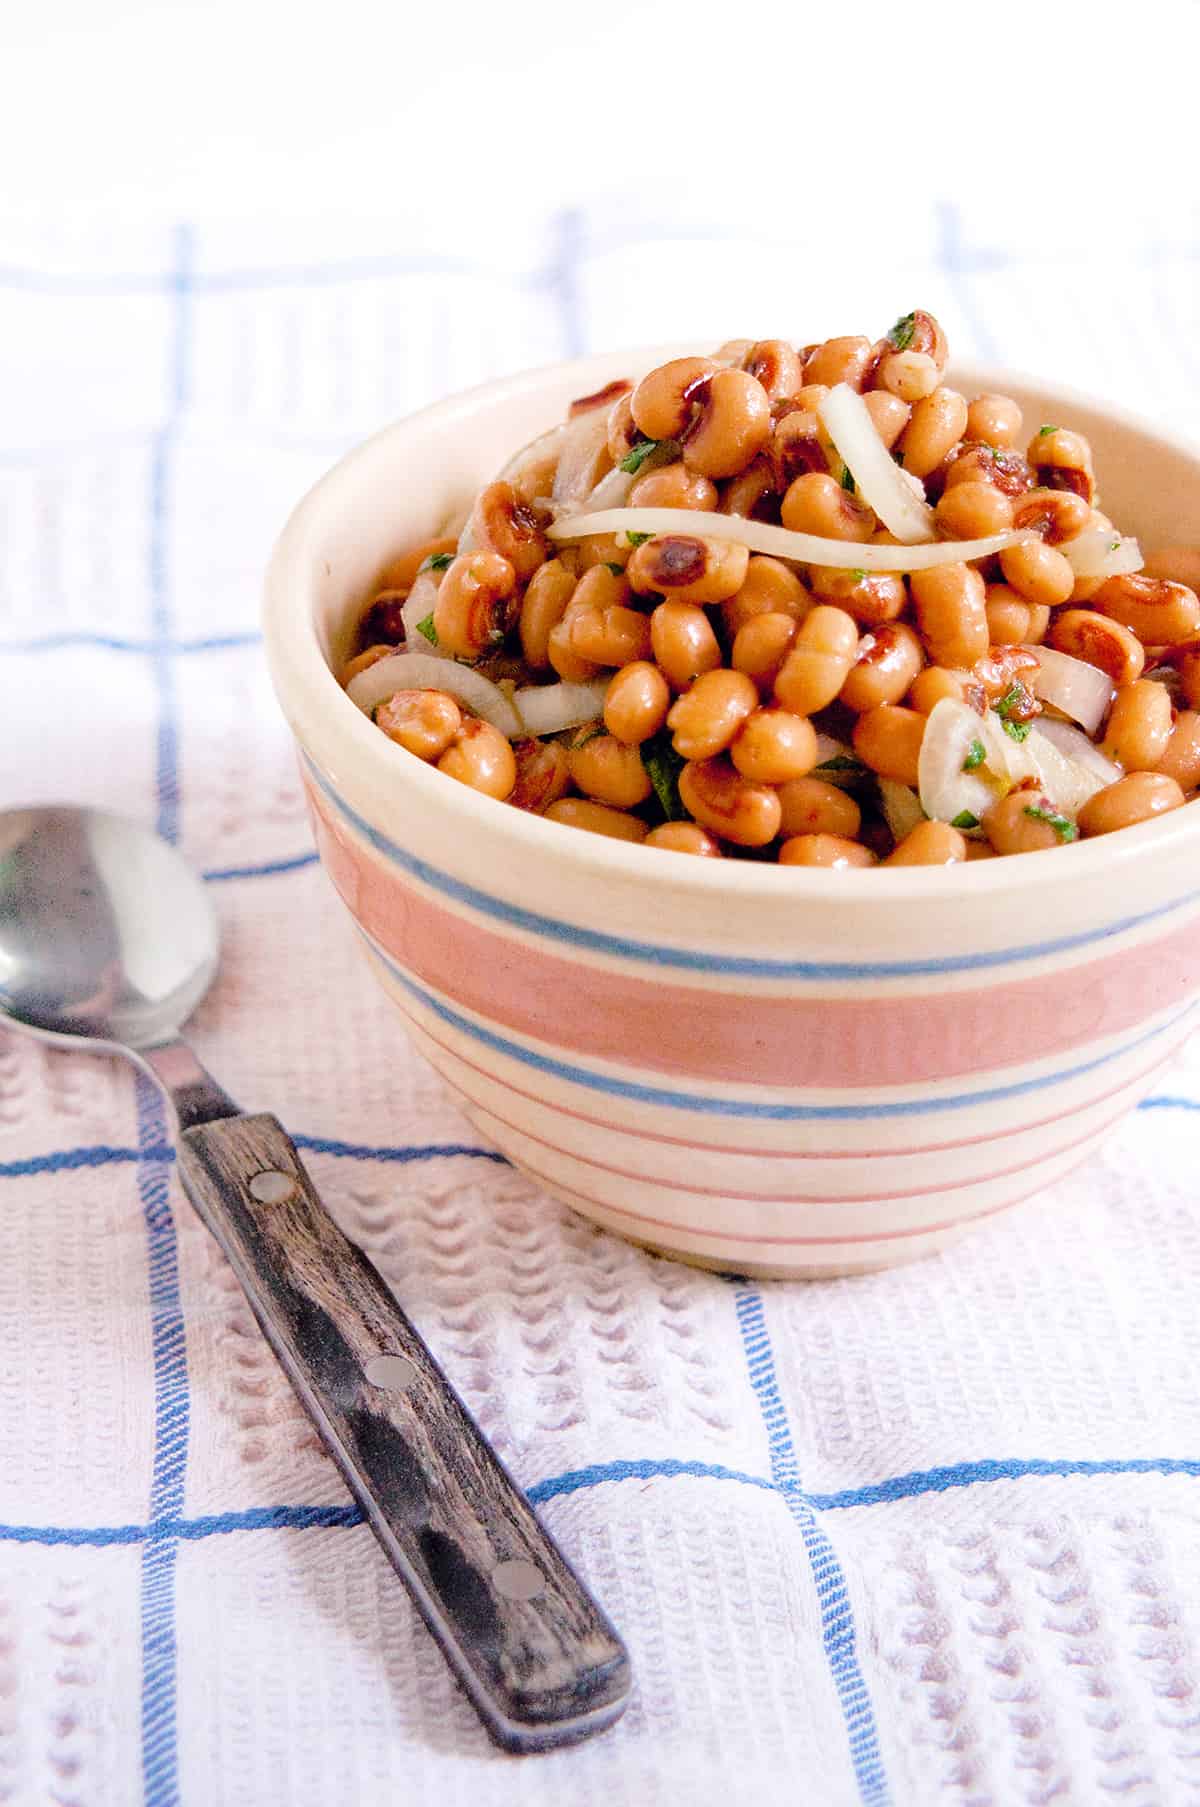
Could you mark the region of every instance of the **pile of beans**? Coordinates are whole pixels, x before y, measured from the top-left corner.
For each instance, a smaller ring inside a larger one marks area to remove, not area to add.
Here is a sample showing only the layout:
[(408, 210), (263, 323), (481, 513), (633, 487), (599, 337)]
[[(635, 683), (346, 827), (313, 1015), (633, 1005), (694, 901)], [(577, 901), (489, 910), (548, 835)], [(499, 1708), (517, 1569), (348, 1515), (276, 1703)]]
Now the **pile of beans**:
[[(373, 711), (379, 729), (410, 753), (475, 789), (565, 825), (699, 856), (756, 858), (807, 866), (938, 864), (1053, 848), (1128, 826), (1185, 804), (1200, 784), (1200, 557), (1200, 548), (1161, 549), (1138, 574), (1079, 579), (1059, 547), (1097, 525), (1105, 528), (1088, 441), (1065, 425), (1024, 421), (1016, 402), (997, 393), (967, 397), (942, 381), (948, 348), (936, 320), (917, 311), (881, 340), (844, 336), (798, 349), (783, 341), (731, 342), (709, 358), (680, 358), (574, 406), (607, 411), (598, 471), (636, 468), (646, 447), (671, 447), (636, 476), (624, 507), (679, 510), (678, 531), (552, 541), (551, 464), (491, 484), (476, 498), (463, 551), (457, 534), (423, 544), (385, 570), (364, 611), (346, 681), (403, 646), (402, 604), (422, 571), (437, 580), (428, 641), (506, 686), (610, 679), (597, 719), (548, 737), (509, 738), (442, 688), (398, 690)], [(1030, 779), (965, 827), (923, 818), (897, 835), (881, 803), (880, 779), (915, 789), (926, 721), (942, 698), (958, 699), (979, 713), (1016, 694), (1024, 721), (1044, 713), (1031, 681), (1041, 645), (1071, 655), (1108, 675), (1112, 703), (1091, 739), (1121, 771), (1068, 820)], [(959, 542), (1030, 527), (1037, 537), (984, 560), (898, 574), (797, 564), (686, 530), (689, 511), (720, 512), (842, 542), (897, 544), (854, 488), (817, 415), (823, 395), (843, 383), (861, 394), (881, 441), (932, 507), (939, 536)]]

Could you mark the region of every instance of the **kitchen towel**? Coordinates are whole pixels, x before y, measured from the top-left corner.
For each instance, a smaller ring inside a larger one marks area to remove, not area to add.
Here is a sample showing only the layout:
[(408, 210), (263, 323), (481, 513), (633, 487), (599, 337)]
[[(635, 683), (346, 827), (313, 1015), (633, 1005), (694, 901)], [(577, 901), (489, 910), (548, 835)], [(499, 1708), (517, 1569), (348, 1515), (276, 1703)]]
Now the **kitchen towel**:
[(0, 1032), (0, 1799), (24, 1807), (314, 1807), (722, 1804), (1168, 1804), (1200, 1798), (1200, 1241), (1195, 1176), (1200, 1064), (1197, 1045), (1088, 1165), (937, 1259), (889, 1273), (810, 1286), (737, 1282), (654, 1258), (574, 1217), (485, 1147), (405, 1041), (314, 858), (292, 751), (264, 673), (256, 621), (260, 576), (274, 533), (303, 489), (356, 438), (452, 388), (591, 348), (697, 335), (875, 333), (916, 304), (940, 315), (955, 350), (1076, 382), (1187, 430), (1199, 424), (1197, 251), (1170, 217), (1123, 231), (1120, 267), (1099, 263), (1094, 221), (1021, 221), (1019, 236), (988, 241), (949, 205), (875, 224), (872, 258), (830, 258), (753, 217), (660, 220), (628, 198), (546, 219), (512, 209), (472, 230), (428, 220), (0, 229), (0, 803), (77, 797), (155, 822), (206, 875), (223, 924), (222, 974), (193, 1023), (198, 1052), (246, 1107), (276, 1110), (294, 1132), (331, 1211), (379, 1265), (500, 1451), (630, 1642), (637, 1691), (622, 1723), (579, 1749), (519, 1761), (492, 1750), (292, 1396), (219, 1253), (176, 1189), (162, 1106), (118, 1064), (51, 1053)]

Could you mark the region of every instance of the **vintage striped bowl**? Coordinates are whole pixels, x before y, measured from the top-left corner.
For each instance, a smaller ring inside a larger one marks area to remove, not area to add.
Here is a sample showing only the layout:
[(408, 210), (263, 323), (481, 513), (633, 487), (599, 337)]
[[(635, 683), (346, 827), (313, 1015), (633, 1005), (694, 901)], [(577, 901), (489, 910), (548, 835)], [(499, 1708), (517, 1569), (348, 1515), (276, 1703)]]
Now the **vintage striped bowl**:
[[(609, 1229), (701, 1264), (770, 1276), (817, 1276), (876, 1268), (928, 1253), (1075, 1167), (1143, 1094), (1200, 1018), (1200, 808), (1069, 849), (953, 869), (826, 872), (690, 859), (564, 829), (473, 793), (390, 744), (347, 699), (329, 669), (345, 656), (353, 612), (384, 560), (422, 536), (578, 395), (650, 366), (663, 352), (601, 356), (497, 382), (404, 420), (347, 457), (300, 504), (281, 537), (268, 575), (266, 650), (280, 700), (298, 742), (321, 858), (415, 1044), (444, 1077), (482, 1133), (549, 1191)], [(1016, 394), (1031, 421), (1067, 421), (1090, 436), (1111, 515), (1153, 544), (1181, 538), (1200, 517), (1200, 458), (1162, 433), (1082, 398), (992, 370), (958, 369), (960, 387)]]

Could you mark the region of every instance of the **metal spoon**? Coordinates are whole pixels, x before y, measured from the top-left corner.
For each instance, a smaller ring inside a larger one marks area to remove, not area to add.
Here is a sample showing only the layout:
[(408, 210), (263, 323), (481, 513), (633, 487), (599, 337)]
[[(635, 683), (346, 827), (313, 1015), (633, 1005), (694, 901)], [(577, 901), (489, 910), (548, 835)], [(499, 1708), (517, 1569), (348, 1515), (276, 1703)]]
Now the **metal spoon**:
[(225, 1252), (271, 1345), (378, 1538), (492, 1737), (507, 1749), (529, 1753), (580, 1738), (612, 1724), (627, 1703), (630, 1681), (626, 1650), (486, 1443), (375, 1268), (328, 1217), (286, 1132), (272, 1115), (244, 1115), (201, 1065), (177, 1031), (207, 990), (218, 964), (218, 930), (205, 888), (172, 847), (117, 814), (64, 807), (0, 812), (0, 1014), (18, 1028), (60, 1047), (124, 1055), (158, 1084), (176, 1117), (178, 1173), (195, 1208)]

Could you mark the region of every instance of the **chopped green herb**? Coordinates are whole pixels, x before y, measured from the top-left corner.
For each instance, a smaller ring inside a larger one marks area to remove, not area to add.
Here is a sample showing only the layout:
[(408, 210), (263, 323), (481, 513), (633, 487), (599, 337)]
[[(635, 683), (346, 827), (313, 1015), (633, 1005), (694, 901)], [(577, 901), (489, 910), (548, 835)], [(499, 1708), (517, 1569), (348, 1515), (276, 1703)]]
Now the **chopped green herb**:
[(852, 494), (855, 493), (856, 487), (854, 478), (848, 467), (844, 463), (840, 481), (842, 489)]
[(1004, 448), (992, 445), (987, 445), (983, 448), (991, 458), (994, 463), (1000, 462), (1004, 456), (1005, 450)]
[(619, 564), (614, 562), (606, 561), (605, 566), (613, 575), (619, 578), (624, 577), (624, 567)]
[(1118, 538), (1113, 540), (1109, 543), (1108, 550), (1115, 551), (1119, 549), (1122, 543), (1120, 538)]
[(620, 469), (627, 474), (636, 474), (645, 462), (658, 448), (660, 442), (648, 439), (635, 443), (620, 464)]
[(963, 772), (970, 772), (975, 770), (985, 762), (986, 750), (982, 741), (975, 738), (970, 744), (966, 757), (961, 768)]
[(1007, 728), (1011, 718), (1019, 708), (1024, 716), (1037, 712), (1029, 707), (1033, 700), (1027, 688), (1019, 679), (1014, 679), (1006, 693), (992, 706)]
[(679, 794), (678, 778), (686, 762), (675, 750), (670, 733), (665, 729), (640, 744), (641, 759), (667, 821), (679, 820), (687, 816)]
[(859, 568), (855, 568), (848, 573), (852, 582), (858, 584), (866, 581), (867, 573), (865, 569)]
[(911, 313), (898, 319), (888, 333), (887, 338), (895, 350), (902, 351), (910, 349), (915, 333), (915, 313)]
[(856, 758), (847, 754), (837, 754), (817, 767), (816, 771), (863, 771), (862, 763)]
[(417, 631), (423, 635), (434, 646), (440, 645), (434, 622), (433, 612), (432, 612), (417, 624)]
[(967, 830), (976, 828), (980, 825), (978, 817), (968, 810), (964, 810), (951, 821), (950, 825), (961, 830)]
[(420, 567), (421, 572), (430, 571), (444, 572), (454, 560), (456, 554), (449, 552), (441, 552), (429, 556)]
[(1042, 437), (1047, 436), (1059, 430), (1057, 424), (1045, 424), (1039, 427), (1037, 437)]
[(1078, 827), (1068, 817), (1042, 804), (1032, 804), (1025, 807), (1024, 814), (1033, 819), (1043, 821), (1051, 827), (1060, 843), (1069, 843), (1075, 841), (1079, 834)]
[(894, 461), (900, 468), (904, 468), (905, 456), (904, 450), (898, 448), (891, 453)]
[(1011, 739), (1019, 743), (1026, 740), (1030, 732), (1030, 724), (1005, 718), (1001, 723), (1005, 732)]
[(634, 549), (652, 539), (654, 535), (650, 533), (628, 531), (625, 536), (628, 543)]
[(572, 741), (572, 747), (578, 749), (598, 737), (604, 736), (607, 732), (605, 723), (601, 720), (591, 724), (585, 729), (580, 731)]

